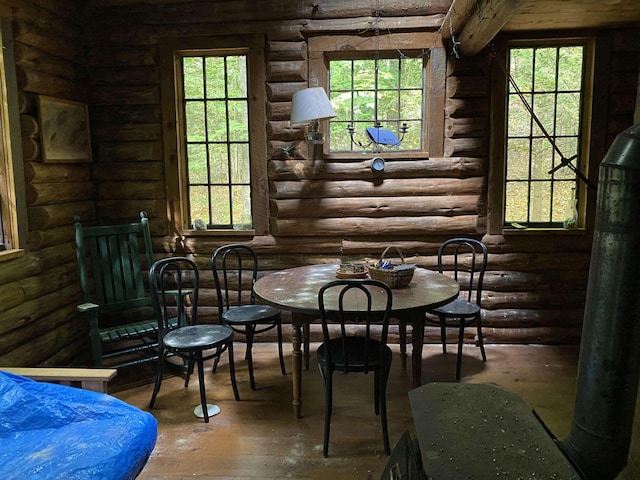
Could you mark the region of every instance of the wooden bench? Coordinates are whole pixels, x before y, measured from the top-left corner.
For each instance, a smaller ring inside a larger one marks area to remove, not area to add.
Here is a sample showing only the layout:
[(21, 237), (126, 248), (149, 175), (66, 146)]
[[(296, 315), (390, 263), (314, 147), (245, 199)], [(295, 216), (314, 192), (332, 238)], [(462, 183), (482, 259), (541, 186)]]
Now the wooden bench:
[(18, 367), (0, 367), (0, 370), (20, 376), (28, 377), (34, 380), (71, 386), (103, 393), (107, 393), (108, 382), (115, 377), (117, 373), (116, 369), (63, 368), (52, 368), (44, 367), (40, 368)]

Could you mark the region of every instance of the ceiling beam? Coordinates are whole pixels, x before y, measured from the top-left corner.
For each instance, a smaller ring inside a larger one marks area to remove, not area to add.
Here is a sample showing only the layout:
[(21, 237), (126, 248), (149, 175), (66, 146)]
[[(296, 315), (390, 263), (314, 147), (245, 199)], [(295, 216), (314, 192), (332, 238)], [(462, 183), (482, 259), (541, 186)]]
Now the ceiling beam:
[(457, 53), (468, 57), (477, 54), (486, 46), (517, 11), (526, 0), (454, 0), (441, 26), (441, 33), (444, 38), (451, 38), (455, 43)]

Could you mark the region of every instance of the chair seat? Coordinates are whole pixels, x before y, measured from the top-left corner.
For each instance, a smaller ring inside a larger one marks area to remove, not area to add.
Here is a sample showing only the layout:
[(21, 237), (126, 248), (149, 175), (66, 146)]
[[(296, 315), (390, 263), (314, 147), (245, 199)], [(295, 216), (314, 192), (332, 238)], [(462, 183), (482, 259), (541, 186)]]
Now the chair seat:
[[(105, 343), (141, 337), (149, 335), (155, 335), (158, 330), (158, 321), (154, 319), (152, 320), (146, 320), (119, 326), (101, 329), (99, 333), (100, 335), (101, 341)], [(177, 324), (177, 320), (172, 326), (175, 327)]]
[(198, 325), (187, 326), (168, 332), (163, 338), (163, 342), (166, 347), (170, 349), (185, 350), (201, 349), (203, 350), (215, 347), (228, 341), (233, 337), (233, 331), (227, 326), (202, 324)]
[(271, 306), (255, 304), (249, 304), (240, 306), (233, 307), (223, 313), (222, 318), (225, 323), (240, 325), (248, 323), (253, 323), (272, 322), (278, 318), (281, 314), (280, 310)]
[[(363, 337), (345, 337), (345, 350), (349, 352), (349, 371), (356, 372), (364, 372), (365, 363), (365, 343), (366, 339)], [(345, 367), (345, 363), (343, 359), (343, 338), (334, 338), (320, 345), (317, 351), (319, 361), (325, 363), (327, 357), (326, 353), (327, 345), (330, 350), (331, 357), (335, 370), (344, 371)], [(385, 346), (383, 358), (380, 358), (381, 345), (379, 341), (373, 339), (369, 339), (368, 359), (368, 370), (380, 369), (381, 364), (387, 365), (391, 363), (392, 353), (389, 347)]]
[(461, 299), (457, 299), (443, 306), (433, 310), (431, 313), (449, 316), (452, 317), (472, 317), (476, 315), (480, 312), (480, 307), (476, 303), (472, 303)]

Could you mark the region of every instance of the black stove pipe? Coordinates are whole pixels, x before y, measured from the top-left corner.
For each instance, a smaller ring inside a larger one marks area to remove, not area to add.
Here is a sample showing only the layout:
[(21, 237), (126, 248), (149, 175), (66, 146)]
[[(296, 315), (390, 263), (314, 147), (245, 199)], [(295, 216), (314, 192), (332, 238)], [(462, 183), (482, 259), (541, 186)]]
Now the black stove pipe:
[(575, 407), (571, 431), (568, 437), (560, 442), (560, 447), (586, 480), (613, 480), (626, 466), (632, 435), (632, 430), (640, 373), (640, 124), (629, 128), (617, 136), (601, 163), (599, 177), (596, 218), (579, 359)]

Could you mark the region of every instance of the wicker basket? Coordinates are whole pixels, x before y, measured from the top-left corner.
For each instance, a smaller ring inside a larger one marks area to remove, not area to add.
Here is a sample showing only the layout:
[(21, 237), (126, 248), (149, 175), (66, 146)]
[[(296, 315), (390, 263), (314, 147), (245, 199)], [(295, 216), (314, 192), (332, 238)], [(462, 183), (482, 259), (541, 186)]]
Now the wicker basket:
[[(398, 270), (394, 270), (394, 268), (400, 265), (404, 265), (404, 258), (402, 253), (398, 247), (394, 246), (388, 246), (383, 252), (379, 260), (372, 266), (368, 266), (368, 271), (371, 278), (377, 280), (381, 281), (386, 284), (391, 288), (398, 288), (406, 286), (410, 283), (413, 277), (415, 269), (415, 266), (411, 265), (410, 268), (405, 268)], [(386, 254), (390, 248), (396, 249), (399, 254), (401, 263), (390, 262), (389, 268), (379, 268), (377, 267), (383, 263)]]

